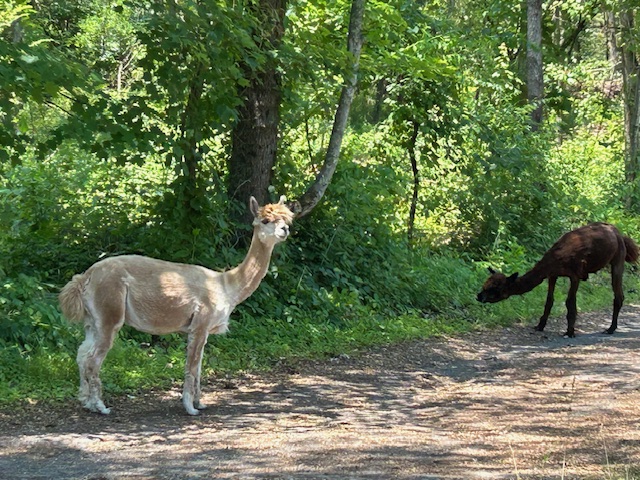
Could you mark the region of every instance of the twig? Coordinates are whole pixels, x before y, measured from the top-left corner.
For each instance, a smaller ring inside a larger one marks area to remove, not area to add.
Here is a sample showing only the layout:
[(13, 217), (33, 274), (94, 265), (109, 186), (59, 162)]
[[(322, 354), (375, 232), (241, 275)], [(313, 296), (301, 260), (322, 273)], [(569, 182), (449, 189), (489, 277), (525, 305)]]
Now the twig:
[(607, 447), (603, 431), (605, 426), (601, 422), (600, 427), (600, 433), (604, 450), (606, 465), (605, 473), (606, 473), (608, 478), (614, 478), (612, 477), (611, 466), (609, 460)]
[(514, 464), (514, 469), (516, 477), (518, 480), (521, 478), (519, 472), (515, 454), (514, 450), (512, 446), (511, 440), (509, 438), (509, 447), (511, 452), (513, 464)]

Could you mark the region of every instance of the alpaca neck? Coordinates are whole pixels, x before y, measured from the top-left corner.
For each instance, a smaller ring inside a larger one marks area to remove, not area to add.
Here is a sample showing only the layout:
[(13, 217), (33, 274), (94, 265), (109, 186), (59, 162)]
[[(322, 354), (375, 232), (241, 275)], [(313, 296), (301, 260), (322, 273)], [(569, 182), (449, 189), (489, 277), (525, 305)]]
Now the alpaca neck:
[(529, 271), (516, 279), (511, 288), (511, 295), (521, 295), (532, 290), (543, 282), (547, 277), (544, 267), (543, 269), (539, 262)]
[(250, 296), (255, 291), (266, 274), (273, 249), (273, 245), (268, 246), (262, 243), (258, 238), (257, 229), (254, 232), (249, 250), (247, 255), (241, 264), (225, 273), (228, 278), (226, 283), (231, 284), (235, 291), (232, 295), (235, 305), (239, 304)]

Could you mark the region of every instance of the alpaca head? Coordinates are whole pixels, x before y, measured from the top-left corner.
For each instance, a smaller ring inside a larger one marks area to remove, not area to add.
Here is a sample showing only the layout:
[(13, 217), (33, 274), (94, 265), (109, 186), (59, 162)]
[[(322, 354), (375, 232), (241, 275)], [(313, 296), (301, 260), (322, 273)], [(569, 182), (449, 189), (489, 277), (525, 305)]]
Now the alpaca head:
[(478, 293), (477, 298), (478, 301), (484, 303), (495, 303), (504, 300), (510, 296), (511, 296), (512, 288), (511, 288), (518, 277), (518, 273), (515, 273), (508, 277), (501, 273), (489, 268), (490, 275), (483, 285), (482, 290)]
[(286, 197), (282, 195), (278, 204), (268, 204), (261, 207), (253, 196), (250, 199), (250, 209), (254, 217), (253, 224), (254, 228), (257, 232), (259, 240), (264, 244), (272, 246), (287, 239), (289, 232), (289, 226), (292, 223), (294, 215), (289, 208), (285, 205)]

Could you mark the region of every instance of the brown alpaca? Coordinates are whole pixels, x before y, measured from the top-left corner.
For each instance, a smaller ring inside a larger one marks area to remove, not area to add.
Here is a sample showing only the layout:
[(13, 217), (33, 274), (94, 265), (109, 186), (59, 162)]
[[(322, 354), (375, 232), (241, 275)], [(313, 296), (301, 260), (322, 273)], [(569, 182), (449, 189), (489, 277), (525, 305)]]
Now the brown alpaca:
[(617, 319), (624, 300), (622, 281), (625, 261), (636, 262), (639, 255), (638, 247), (632, 239), (626, 236), (622, 236), (614, 226), (604, 223), (592, 223), (569, 232), (564, 235), (547, 251), (539, 262), (528, 272), (521, 277), (516, 273), (508, 277), (489, 268), (491, 275), (484, 284), (476, 299), (481, 302), (495, 303), (514, 295), (520, 295), (530, 291), (548, 278), (548, 290), (544, 313), (535, 329), (543, 332), (553, 304), (555, 286), (558, 277), (570, 277), (570, 287), (566, 301), (568, 329), (565, 335), (569, 337), (575, 337), (574, 327), (577, 315), (576, 294), (581, 280), (587, 280), (590, 273), (594, 273), (611, 264), (612, 287), (614, 294), (612, 325), (604, 332), (612, 335), (617, 327)]
[(256, 290), (267, 271), (274, 246), (287, 239), (293, 214), (284, 204), (285, 198), (281, 196), (280, 203), (260, 207), (252, 196), (249, 207), (254, 216), (252, 241), (247, 256), (240, 265), (228, 271), (218, 272), (199, 266), (168, 262), (141, 256), (129, 255), (108, 258), (94, 264), (84, 274), (76, 275), (62, 290), (59, 297), (62, 312), (70, 321), (84, 322), (85, 340), (79, 348), (77, 358), (80, 374), (80, 402), (89, 410), (105, 414), (111, 413), (103, 402), (99, 373), (104, 359), (111, 347), (118, 331), (125, 324), (144, 332), (160, 335), (175, 332), (188, 333), (187, 354), (182, 402), (188, 414), (197, 415), (204, 406), (200, 401), (200, 381), (203, 350), (209, 334), (222, 334), (228, 330), (229, 317), (234, 308)]

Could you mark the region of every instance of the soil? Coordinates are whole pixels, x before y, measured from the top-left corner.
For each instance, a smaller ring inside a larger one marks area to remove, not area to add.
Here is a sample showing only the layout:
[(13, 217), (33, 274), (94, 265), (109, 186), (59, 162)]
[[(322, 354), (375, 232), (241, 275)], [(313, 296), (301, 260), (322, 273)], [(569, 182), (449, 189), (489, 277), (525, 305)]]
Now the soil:
[(64, 405), (25, 404), (10, 411), (0, 411), (0, 479), (190, 479), (194, 478), (283, 479), (627, 479), (640, 477), (640, 306), (626, 305), (621, 313), (619, 330), (612, 336), (601, 333), (610, 323), (609, 311), (582, 314), (577, 321), (577, 338), (562, 338), (567, 323), (561, 318), (552, 318), (543, 334), (526, 325), (480, 331), (452, 338), (439, 338), (367, 350), (355, 356), (344, 355), (325, 361), (284, 365), (270, 373), (208, 379), (203, 386), (204, 400), (210, 407), (197, 417), (187, 416), (181, 407), (179, 390), (105, 398), (112, 411), (107, 417), (82, 410), (75, 401)]

